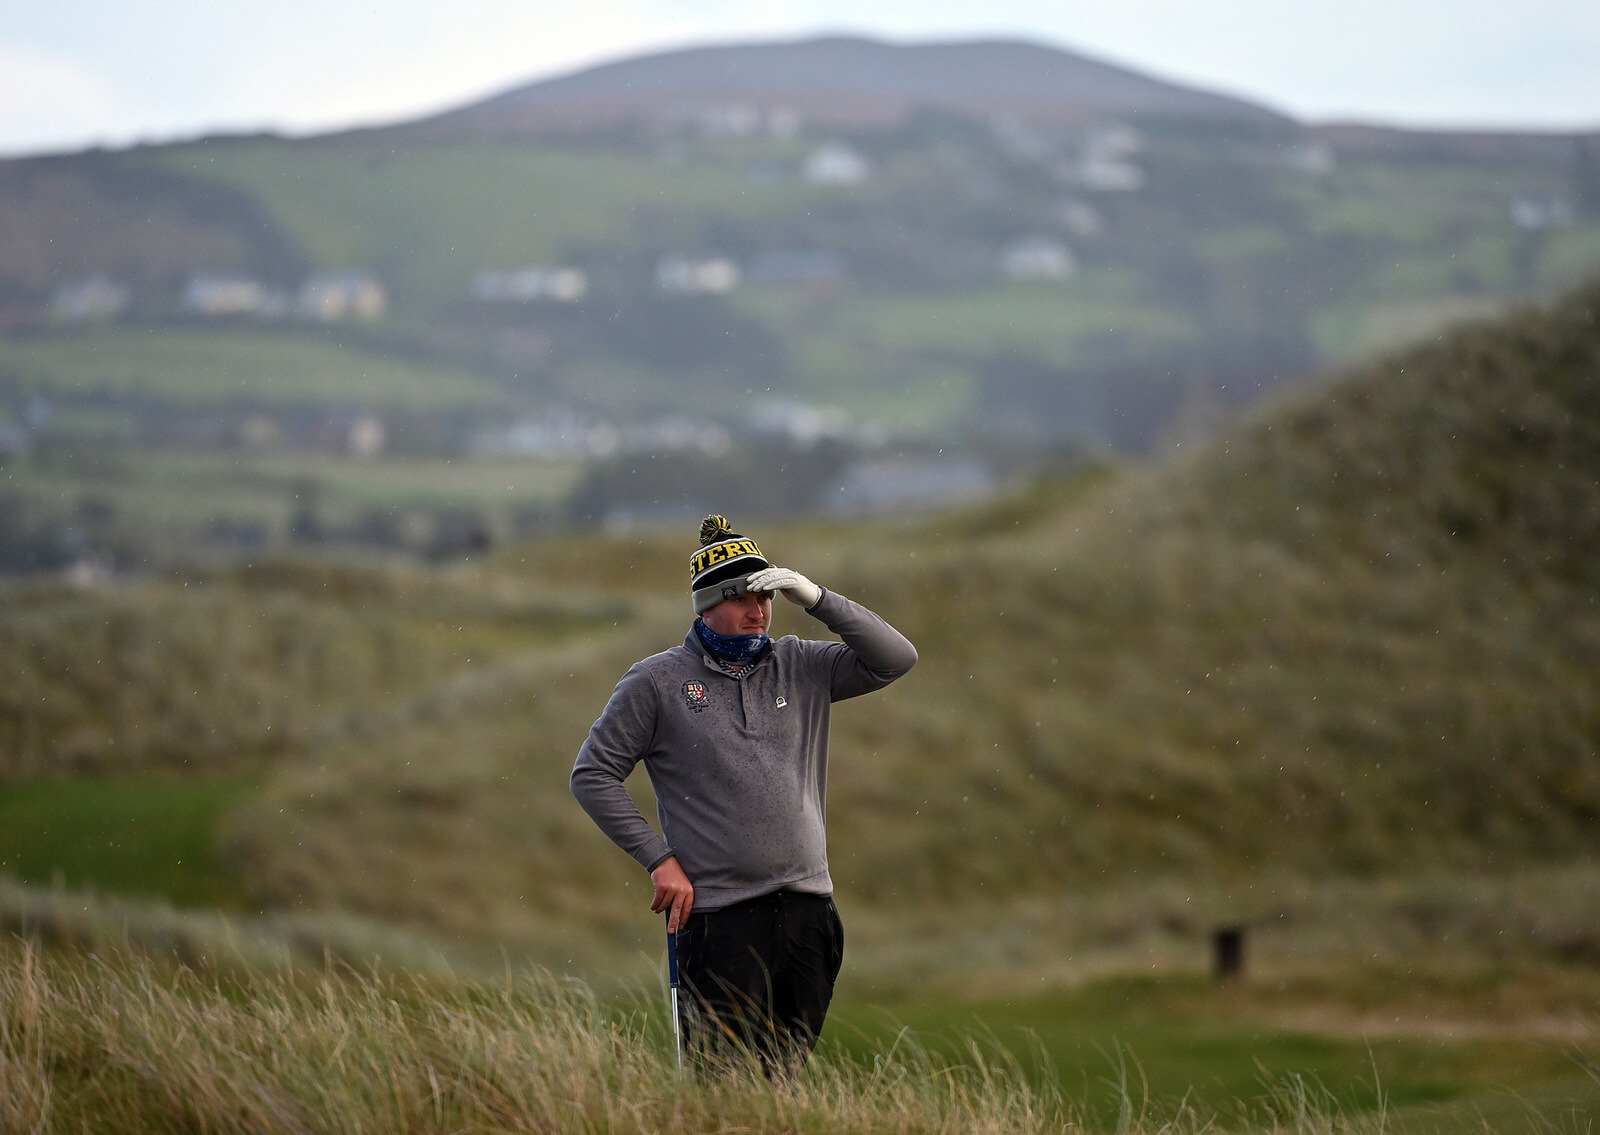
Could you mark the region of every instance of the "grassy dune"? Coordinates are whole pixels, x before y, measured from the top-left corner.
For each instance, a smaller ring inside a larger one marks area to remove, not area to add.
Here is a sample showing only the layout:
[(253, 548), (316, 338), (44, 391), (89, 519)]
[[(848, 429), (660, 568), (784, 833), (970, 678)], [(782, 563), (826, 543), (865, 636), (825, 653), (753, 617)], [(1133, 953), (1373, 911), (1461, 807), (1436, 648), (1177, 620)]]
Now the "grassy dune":
[(1062, 886), (1133, 873), (1195, 873), (1247, 879), (1266, 867), (1371, 875), (1424, 865), (1469, 870), (1594, 853), (1600, 707), (1591, 678), (1600, 659), (1596, 563), (1600, 561), (1600, 355), (1591, 294), (1504, 328), (1471, 329), (1237, 428), (1212, 449), (1144, 476), (1131, 476), (1062, 510), (1017, 506), (963, 526), (946, 520), (902, 545), (916, 568), (879, 570), (865, 587), (917, 612), (913, 635), (927, 658), (910, 694), (887, 700), (876, 728), (921, 753), (961, 755), (925, 802), (941, 822), (969, 837), (909, 851), (905, 863), (864, 873), (882, 887), (925, 875), (1015, 890), (1018, 863)]
[(623, 606), (616, 600), (553, 603), (525, 587), (508, 596), (445, 577), (401, 569), (311, 562), (193, 571), (88, 593), (56, 584), (19, 583), (7, 588), (5, 617), (0, 622), (0, 781), (164, 770), (202, 776), (261, 769), (356, 733), (378, 729), (388, 716), (420, 714), (473, 664), (531, 646), (549, 650), (580, 630), (611, 623)]

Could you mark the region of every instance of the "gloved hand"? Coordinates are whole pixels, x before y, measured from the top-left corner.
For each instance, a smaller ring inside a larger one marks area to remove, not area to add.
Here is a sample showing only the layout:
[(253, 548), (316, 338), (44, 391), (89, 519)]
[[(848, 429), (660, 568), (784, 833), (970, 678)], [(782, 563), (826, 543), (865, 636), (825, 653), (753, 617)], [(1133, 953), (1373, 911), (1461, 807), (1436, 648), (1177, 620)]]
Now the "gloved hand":
[(822, 597), (822, 589), (806, 577), (788, 568), (770, 567), (751, 574), (747, 580), (748, 590), (779, 592), (789, 601), (807, 609), (815, 605)]

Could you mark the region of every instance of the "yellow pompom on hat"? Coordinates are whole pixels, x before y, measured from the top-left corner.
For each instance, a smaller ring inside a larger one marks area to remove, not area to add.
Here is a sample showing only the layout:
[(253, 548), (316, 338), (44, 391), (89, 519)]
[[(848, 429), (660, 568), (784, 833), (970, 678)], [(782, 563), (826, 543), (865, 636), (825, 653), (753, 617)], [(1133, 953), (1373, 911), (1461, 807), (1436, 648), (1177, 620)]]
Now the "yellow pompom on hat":
[(747, 591), (746, 581), (749, 575), (771, 566), (753, 540), (732, 530), (730, 522), (721, 515), (713, 514), (702, 520), (699, 537), (700, 547), (691, 558), (691, 587), (695, 612), (700, 615), (717, 604)]

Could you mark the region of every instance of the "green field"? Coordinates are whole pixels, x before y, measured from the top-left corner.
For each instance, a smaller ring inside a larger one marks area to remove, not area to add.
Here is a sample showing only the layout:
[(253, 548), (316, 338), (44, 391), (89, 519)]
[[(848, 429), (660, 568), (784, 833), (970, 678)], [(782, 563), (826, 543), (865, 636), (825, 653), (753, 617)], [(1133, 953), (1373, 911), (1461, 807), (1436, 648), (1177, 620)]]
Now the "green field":
[(248, 905), (248, 895), (218, 841), (222, 814), (256, 788), (248, 779), (225, 780), (115, 777), (106, 779), (0, 784), (0, 874), (35, 887), (60, 887), (73, 891), (164, 900), (181, 907), (238, 910)]
[(152, 332), (106, 330), (7, 344), (7, 378), (18, 394), (64, 401), (155, 401), (177, 406), (241, 406), (268, 411), (295, 407), (333, 405), (385, 411), (404, 410), (423, 412), (475, 406), (492, 413), (510, 401), (503, 385), (456, 367), (428, 366), (404, 362), (384, 353), (347, 346), (328, 336), (257, 333), (229, 334), (200, 330)]
[[(1308, 1006), (1290, 982), (1256, 981), (1220, 985), (1198, 974), (1108, 979), (1065, 991), (996, 999), (921, 999), (847, 1006), (834, 1016), (828, 1043), (865, 1062), (902, 1044), (926, 1051), (939, 1059), (968, 1064), (987, 1060), (1036, 1085), (1058, 1091), (1099, 1130), (1115, 1130), (1130, 1119), (1147, 1128), (1167, 1123), (1212, 1123), (1246, 1131), (1285, 1122), (1290, 1130), (1306, 1130), (1303, 1117), (1284, 1111), (1302, 1103), (1312, 1115), (1335, 1111), (1351, 1123), (1369, 1122), (1385, 1131), (1464, 1131), (1576, 1121), (1575, 1131), (1600, 1118), (1600, 1089), (1592, 1030), (1575, 1039), (1515, 1033), (1515, 1026), (1442, 1023), (1434, 1036), (1422, 1020), (1384, 1029), (1377, 1013), (1342, 1020), (1338, 999), (1382, 978), (1356, 971), (1317, 992), (1318, 1025), (1287, 1023)], [(1434, 991), (1440, 1016), (1483, 996), (1495, 982), (1480, 976)], [(1392, 975), (1390, 994), (1405, 986), (1407, 976)]]
[[(758, 221), (791, 212), (805, 203), (800, 187), (763, 188), (736, 174), (744, 161), (673, 162), (579, 146), (509, 147), (489, 142), (396, 148), (332, 141), (308, 147), (292, 146), (294, 172), (286, 173), (284, 143), (243, 142), (171, 148), (158, 156), (171, 169), (220, 181), (255, 195), (277, 222), (296, 234), (321, 268), (398, 265), (391, 278), (398, 293), (419, 306), (402, 305), (400, 314), (412, 316), (464, 296), (474, 271), (565, 261), (587, 248), (618, 243), (646, 225), (658, 241), (696, 241), (705, 215)], [(353, 160), (361, 172), (351, 177)]]

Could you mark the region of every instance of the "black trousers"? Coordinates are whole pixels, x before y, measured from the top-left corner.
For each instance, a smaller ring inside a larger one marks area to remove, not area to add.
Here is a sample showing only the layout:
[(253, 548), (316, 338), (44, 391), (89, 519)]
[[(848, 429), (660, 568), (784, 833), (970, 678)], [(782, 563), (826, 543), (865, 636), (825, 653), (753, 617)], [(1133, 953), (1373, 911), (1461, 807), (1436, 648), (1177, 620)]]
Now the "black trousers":
[(683, 1016), (684, 1038), (689, 1051), (701, 1054), (755, 1055), (769, 1074), (802, 1063), (819, 1038), (843, 957), (843, 927), (830, 896), (778, 891), (707, 913), (693, 912), (678, 936), (680, 979), (689, 992), (689, 1012)]

